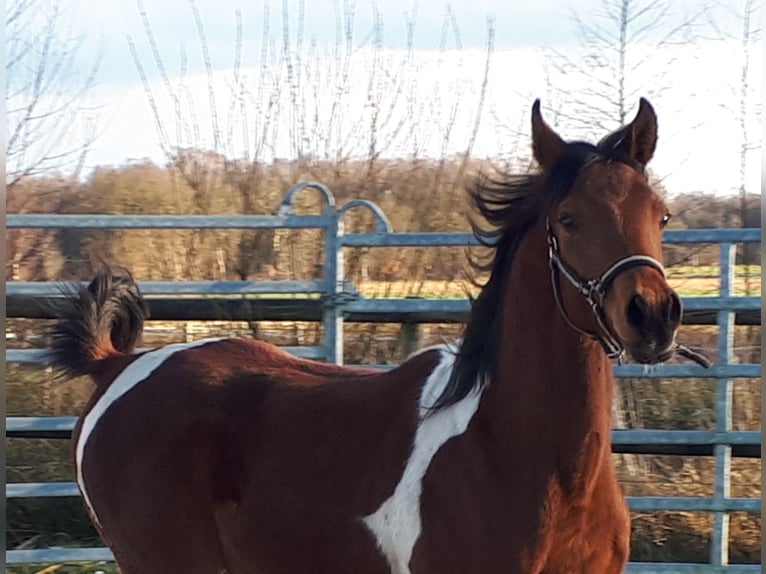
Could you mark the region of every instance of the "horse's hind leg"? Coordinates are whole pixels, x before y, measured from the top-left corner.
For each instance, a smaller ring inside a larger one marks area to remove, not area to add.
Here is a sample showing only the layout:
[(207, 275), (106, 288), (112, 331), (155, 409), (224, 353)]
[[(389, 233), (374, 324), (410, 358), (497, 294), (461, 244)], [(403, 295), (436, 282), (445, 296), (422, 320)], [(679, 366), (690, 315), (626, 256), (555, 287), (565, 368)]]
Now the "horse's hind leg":
[(215, 533), (196, 528), (192, 525), (180, 525), (160, 538), (121, 537), (120, 541), (114, 543), (115, 558), (121, 574), (159, 574), (163, 573), (204, 574), (229, 574), (222, 555)]
[(227, 568), (227, 574), (256, 574), (262, 570), (252, 557), (244, 557), (241, 552), (237, 544), (235, 535), (232, 528), (237, 510), (237, 504), (232, 501), (224, 501), (214, 506), (213, 513), (218, 533), (218, 537)]
[(210, 508), (200, 497), (195, 502), (178, 496), (172, 502), (166, 500), (164, 505), (144, 497), (140, 502), (135, 501), (131, 509), (123, 508), (119, 515), (104, 516), (105, 534), (115, 555), (121, 574), (228, 574), (215, 523), (210, 513)]

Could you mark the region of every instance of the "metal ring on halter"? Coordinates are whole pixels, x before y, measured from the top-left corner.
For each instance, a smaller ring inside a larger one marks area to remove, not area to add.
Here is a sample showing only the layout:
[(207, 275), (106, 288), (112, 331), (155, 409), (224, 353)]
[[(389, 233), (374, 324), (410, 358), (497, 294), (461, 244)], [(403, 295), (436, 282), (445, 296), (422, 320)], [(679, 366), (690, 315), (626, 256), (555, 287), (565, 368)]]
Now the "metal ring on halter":
[[(666, 273), (662, 264), (652, 257), (643, 255), (634, 255), (628, 256), (618, 261), (611, 266), (597, 279), (585, 280), (575, 271), (564, 262), (560, 255), (557, 239), (553, 233), (547, 217), (545, 221), (548, 245), (549, 262), (553, 292), (558, 308), (568, 325), (581, 334), (599, 341), (602, 345), (609, 358), (621, 361), (624, 354), (624, 348), (620, 341), (608, 326), (603, 306), (605, 296), (610, 285), (619, 274), (631, 268), (639, 266), (648, 266), (654, 268), (666, 278)], [(584, 330), (574, 324), (569, 317), (563, 305), (558, 278), (558, 273), (562, 274), (588, 302), (602, 332), (601, 336)]]

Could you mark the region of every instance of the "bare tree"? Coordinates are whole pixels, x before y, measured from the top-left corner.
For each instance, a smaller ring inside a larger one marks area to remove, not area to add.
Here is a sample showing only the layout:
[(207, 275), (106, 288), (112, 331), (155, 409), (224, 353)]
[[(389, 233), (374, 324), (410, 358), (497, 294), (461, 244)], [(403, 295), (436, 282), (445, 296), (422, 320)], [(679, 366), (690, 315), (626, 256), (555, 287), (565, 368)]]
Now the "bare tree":
[(761, 4), (754, 0), (744, 0), (739, 8), (728, 4), (719, 3), (720, 7), (734, 17), (734, 22), (740, 26), (737, 32), (729, 32), (718, 26), (715, 19), (711, 19), (711, 25), (721, 39), (737, 42), (740, 47), (740, 71), (737, 85), (731, 85), (732, 95), (731, 101), (720, 104), (736, 118), (740, 140), (737, 151), (739, 158), (738, 183), (737, 190), (740, 202), (740, 217), (742, 226), (757, 226), (756, 221), (750, 221), (748, 214), (748, 193), (752, 191), (747, 189), (747, 177), (749, 162), (753, 153), (761, 147), (759, 133), (753, 134), (752, 125), (760, 124), (760, 107), (759, 86), (752, 85), (753, 58), (754, 52), (760, 49), (761, 29), (759, 25)]
[[(590, 130), (584, 136), (591, 137), (610, 131), (617, 125), (624, 125), (640, 96), (653, 97), (669, 88), (669, 79), (663, 71), (673, 60), (658, 60), (659, 49), (690, 42), (698, 33), (697, 27), (701, 25), (708, 8), (707, 2), (700, 2), (693, 14), (676, 14), (677, 5), (670, 0), (602, 0), (598, 8), (586, 16), (574, 9), (570, 9), (570, 16), (575, 25), (582, 48), (573, 55), (552, 49), (552, 67), (565, 79), (574, 77), (583, 88), (570, 96), (566, 106), (567, 111), (561, 113), (561, 117), (580, 130)], [(651, 67), (656, 68), (656, 73), (645, 72)], [(638, 77), (642, 79), (641, 85), (637, 84)]]
[[(756, 118), (759, 126), (761, 100), (758, 89), (750, 84), (751, 68), (751, 58), (753, 50), (760, 50), (760, 37), (761, 29), (758, 24), (761, 4), (752, 0), (745, 0), (740, 19), (742, 25), (740, 38), (742, 51), (742, 59), (739, 88), (738, 109), (737, 114), (741, 137), (739, 149), (739, 189), (741, 226), (758, 227), (758, 219), (754, 220), (750, 217), (749, 202), (749, 191), (746, 184), (749, 158), (754, 150), (760, 149), (760, 134), (753, 135), (749, 128)], [(746, 261), (757, 260), (760, 246), (756, 245), (749, 245), (744, 248), (743, 256)], [(746, 277), (746, 290), (748, 294), (752, 291), (749, 271)]]
[[(761, 107), (760, 86), (752, 84), (753, 61), (757, 51), (761, 50), (761, 36), (760, 17), (761, 3), (755, 0), (742, 0), (737, 7), (719, 2), (718, 6), (732, 17), (732, 21), (740, 30), (730, 31), (718, 25), (716, 19), (710, 19), (717, 38), (738, 43), (740, 48), (740, 65), (738, 83), (731, 86), (731, 100), (720, 104), (736, 119), (738, 125), (739, 143), (737, 150), (739, 158), (737, 191), (739, 207), (739, 222), (742, 227), (758, 227), (760, 219), (760, 213), (757, 207), (761, 197), (753, 195), (753, 190), (749, 190), (747, 184), (748, 167), (753, 154), (761, 147), (760, 132), (753, 133), (752, 125), (760, 125)], [(745, 293), (750, 295), (759, 291), (760, 283), (753, 284), (750, 263), (759, 261), (760, 244), (744, 244), (738, 251), (738, 262), (746, 264), (744, 280)], [(761, 328), (746, 327), (744, 334), (746, 346), (753, 351), (750, 360), (759, 360), (758, 353), (760, 348)]]
[(92, 111), (85, 108), (85, 97), (94, 84), (95, 76), (100, 64), (100, 57), (95, 58), (92, 66), (85, 71), (80, 68), (78, 58), (82, 45), (83, 38), (75, 33), (72, 12), (62, 0), (10, 0), (6, 12), (6, 106), (7, 114), (6, 187), (11, 189), (27, 177), (46, 172), (76, 173), (82, 165), (96, 134)]
[[(386, 50), (383, 41), (383, 20), (376, 1), (372, 0), (372, 28), (360, 42), (355, 33), (356, 0), (335, 3), (336, 42), (330, 49), (317, 43), (305, 30), (306, 1), (300, 1), (294, 14), (288, 1), (281, 1), (281, 29), (271, 28), (272, 2), (263, 2), (262, 33), (257, 67), (248, 69), (242, 62), (242, 44), (247, 34), (241, 14), (235, 14), (235, 43), (232, 69), (213, 73), (202, 17), (194, 0), (188, 0), (198, 36), (208, 98), (204, 114), (192, 91), (195, 80), (186, 77), (188, 62), (186, 51), (181, 52), (180, 73), (171, 73), (160, 53), (144, 0), (136, 0), (153, 60), (140, 57), (135, 38), (127, 39), (149, 101), (162, 150), (185, 184), (193, 188), (199, 200), (212, 195), (223, 184), (235, 193), (241, 213), (261, 212), (270, 208), (264, 190), (275, 182), (265, 180), (264, 166), (286, 155), (291, 161), (282, 162), (282, 188), (324, 166), (340, 184), (334, 190), (342, 195), (345, 187), (360, 195), (381, 192), (387, 163), (381, 159), (411, 149), (415, 160), (422, 151), (422, 134), (442, 135), (442, 162), (452, 138), (460, 93), (469, 89), (459, 82), (447, 96), (454, 104), (445, 115), (439, 93), (434, 89), (429, 99), (419, 100), (417, 65), (414, 47), (415, 8), (404, 16), (407, 33), (406, 51)], [(272, 264), (273, 254), (267, 253), (280, 241), (270, 231), (246, 232), (253, 240), (243, 240), (240, 259), (229, 267), (242, 277), (258, 270), (257, 260)], [(462, 49), (456, 17), (447, 3), (441, 54), (447, 51), (447, 35), (454, 35), (457, 52)], [(487, 79), (486, 72), (463, 160), (468, 161), (481, 117)], [(223, 169), (204, 169), (199, 160), (209, 157), (208, 150), (223, 161)], [(489, 21), (486, 69), (492, 53), (494, 27)], [(150, 67), (156, 70), (160, 82), (150, 82)], [(218, 107), (226, 99), (229, 106)], [(254, 250), (254, 242), (264, 248)]]
[(749, 155), (752, 150), (760, 148), (760, 134), (756, 134), (755, 139), (749, 128), (751, 115), (750, 110), (755, 95), (755, 116), (760, 118), (760, 98), (758, 98), (758, 88), (750, 84), (751, 56), (753, 51), (760, 48), (760, 37), (761, 29), (758, 25), (758, 14), (761, 8), (761, 4), (752, 0), (745, 0), (740, 18), (742, 26), (740, 37), (742, 52), (742, 59), (739, 88), (738, 109), (738, 119), (741, 136), (740, 148), (739, 191), (743, 209), (746, 209), (746, 177)]

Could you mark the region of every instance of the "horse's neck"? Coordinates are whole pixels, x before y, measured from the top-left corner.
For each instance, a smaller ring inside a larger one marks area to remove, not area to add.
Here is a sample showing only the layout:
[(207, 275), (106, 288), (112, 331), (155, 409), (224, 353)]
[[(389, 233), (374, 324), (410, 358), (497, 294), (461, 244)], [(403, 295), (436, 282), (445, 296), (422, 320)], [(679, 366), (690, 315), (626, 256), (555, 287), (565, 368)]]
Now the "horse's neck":
[[(613, 381), (610, 364), (597, 342), (581, 336), (566, 323), (555, 303), (546, 256), (544, 237), (540, 233), (526, 239), (520, 246), (508, 278), (508, 285), (502, 311), (501, 341), (496, 373), (482, 400), (489, 424), (496, 425), (496, 433), (507, 433), (508, 444), (513, 443), (515, 448), (532, 451), (547, 448), (563, 457), (577, 455), (585, 444), (604, 444), (609, 441)], [(527, 445), (519, 444), (520, 438), (529, 441)], [(606, 450), (603, 446), (598, 449), (602, 456)]]

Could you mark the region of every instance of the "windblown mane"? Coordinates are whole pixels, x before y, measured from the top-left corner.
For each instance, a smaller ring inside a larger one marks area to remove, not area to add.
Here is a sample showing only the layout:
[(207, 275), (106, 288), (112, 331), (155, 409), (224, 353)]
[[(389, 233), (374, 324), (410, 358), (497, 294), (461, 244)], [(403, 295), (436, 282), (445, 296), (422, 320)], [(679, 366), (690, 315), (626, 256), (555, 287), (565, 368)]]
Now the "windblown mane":
[(480, 244), (492, 250), (492, 256), (484, 263), (472, 261), (472, 266), (479, 271), (490, 271), (490, 276), (477, 297), (472, 300), (472, 307), (450, 378), (443, 391), (431, 408), (438, 409), (451, 405), (466, 397), (470, 392), (480, 390), (492, 380), (497, 361), (506, 278), (521, 240), (532, 225), (564, 198), (583, 169), (598, 161), (618, 161), (643, 171), (634, 161), (608, 146), (604, 149), (585, 142), (568, 143), (566, 152), (550, 173), (536, 172), (525, 174), (500, 173), (499, 177), (479, 176), (474, 186), (468, 190), (471, 203), (480, 217), (470, 220), (474, 235)]

